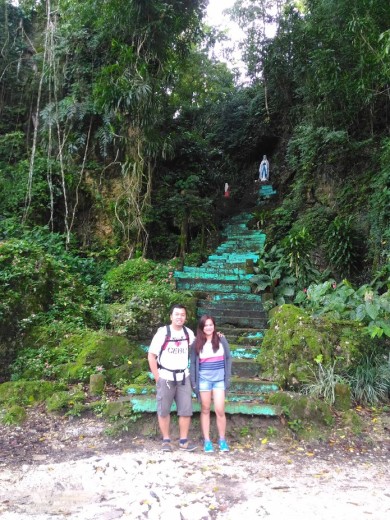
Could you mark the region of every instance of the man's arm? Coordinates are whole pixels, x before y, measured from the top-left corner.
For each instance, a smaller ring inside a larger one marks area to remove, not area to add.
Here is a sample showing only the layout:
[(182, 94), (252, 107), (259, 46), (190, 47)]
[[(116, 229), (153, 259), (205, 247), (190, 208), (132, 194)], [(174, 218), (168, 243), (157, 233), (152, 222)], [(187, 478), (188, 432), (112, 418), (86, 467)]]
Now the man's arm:
[(157, 357), (156, 355), (152, 353), (148, 353), (148, 361), (150, 369), (153, 375), (156, 382), (157, 383), (159, 376), (157, 364)]

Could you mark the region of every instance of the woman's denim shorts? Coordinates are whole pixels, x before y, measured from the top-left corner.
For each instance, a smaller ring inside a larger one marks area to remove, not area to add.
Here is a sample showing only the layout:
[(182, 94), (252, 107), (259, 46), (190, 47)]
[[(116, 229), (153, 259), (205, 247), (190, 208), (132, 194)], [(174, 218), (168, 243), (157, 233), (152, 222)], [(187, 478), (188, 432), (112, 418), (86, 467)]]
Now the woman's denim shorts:
[(200, 377), (199, 384), (199, 390), (200, 392), (204, 391), (221, 390), (225, 390), (225, 384), (224, 380), (218, 381), (213, 382), (205, 380), (201, 378)]

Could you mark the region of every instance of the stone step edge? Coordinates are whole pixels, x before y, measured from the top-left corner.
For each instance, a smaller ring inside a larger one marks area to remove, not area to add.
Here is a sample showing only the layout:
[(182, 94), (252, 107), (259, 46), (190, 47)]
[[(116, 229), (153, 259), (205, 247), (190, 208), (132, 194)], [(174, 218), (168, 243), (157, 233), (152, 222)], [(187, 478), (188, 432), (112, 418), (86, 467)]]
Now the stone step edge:
[[(225, 410), (226, 414), (262, 415), (267, 416), (278, 416), (282, 415), (281, 407), (261, 402), (239, 402), (227, 401), (225, 404)], [(135, 413), (156, 413), (157, 409), (156, 399), (152, 396), (132, 396), (129, 400)], [(197, 399), (193, 399), (193, 412), (200, 412), (200, 404)], [(176, 411), (176, 406), (174, 402), (172, 406), (172, 411)], [(214, 406), (212, 402), (211, 409), (214, 412)]]
[[(257, 396), (277, 391), (279, 390), (279, 386), (275, 383), (261, 380), (262, 379), (245, 378), (232, 376), (231, 381), (231, 386), (232, 390), (227, 393), (226, 399), (229, 400), (230, 395), (236, 394), (248, 396), (248, 398)], [(128, 400), (129, 396), (140, 395), (154, 395), (156, 391), (156, 387), (154, 384), (136, 385), (137, 384), (128, 386), (126, 392), (126, 396), (120, 398), (120, 400)], [(244, 391), (239, 392), (233, 389), (237, 387), (247, 386), (256, 386), (256, 391), (252, 392)]]

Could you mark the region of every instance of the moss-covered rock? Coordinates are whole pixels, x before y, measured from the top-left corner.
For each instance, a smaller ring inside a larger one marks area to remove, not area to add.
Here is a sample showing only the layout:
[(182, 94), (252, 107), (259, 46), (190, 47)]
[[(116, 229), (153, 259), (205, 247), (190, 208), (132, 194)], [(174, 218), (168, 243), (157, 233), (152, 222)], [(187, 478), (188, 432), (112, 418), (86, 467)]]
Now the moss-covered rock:
[(270, 404), (276, 405), (280, 406), (288, 420), (293, 421), (306, 421), (309, 423), (314, 423), (320, 426), (331, 427), (334, 422), (334, 418), (331, 407), (326, 403), (320, 399), (312, 398), (297, 393), (281, 392), (277, 392), (270, 395), (269, 400)]
[(49, 412), (63, 411), (70, 409), (75, 405), (79, 403), (83, 403), (85, 399), (84, 392), (80, 389), (72, 389), (68, 391), (60, 391), (53, 394), (53, 395), (46, 399), (46, 407)]
[(0, 385), (0, 403), (3, 403), (7, 405), (17, 404), (22, 405), (30, 405), (39, 403), (44, 401), (55, 392), (67, 388), (64, 384), (48, 381), (16, 381), (14, 382), (7, 382)]
[(333, 320), (325, 317), (314, 318), (304, 310), (293, 305), (287, 304), (274, 309), (271, 315), (270, 327), (265, 334), (258, 360), (262, 368), (263, 375), (270, 378), (284, 388), (292, 388), (299, 384), (309, 382), (319, 359), (324, 366), (332, 364), (336, 360), (340, 360), (340, 364), (345, 368), (355, 361), (366, 347), (367, 341), (358, 323), (350, 321)]
[(363, 429), (363, 422), (361, 418), (355, 410), (351, 409), (343, 413), (341, 419), (343, 427), (349, 429), (353, 434), (357, 435), (361, 433)]
[(102, 394), (104, 390), (105, 384), (105, 378), (103, 374), (91, 374), (90, 378), (89, 387), (89, 393), (94, 396)]
[(131, 404), (127, 401), (112, 401), (107, 403), (103, 412), (106, 417), (125, 417), (131, 414)]
[(352, 405), (351, 389), (348, 384), (337, 383), (335, 386), (335, 399), (334, 406), (336, 410), (342, 411), (346, 411), (350, 409)]
[(25, 420), (27, 416), (26, 411), (22, 406), (18, 405), (12, 405), (10, 408), (6, 409), (4, 415), (1, 416), (1, 423), (9, 425), (18, 425), (22, 424)]
[(63, 341), (70, 343), (78, 343), (78, 349), (79, 353), (76, 358), (74, 363), (69, 363), (63, 366), (60, 371), (60, 376), (70, 381), (88, 381), (92, 373), (95, 373), (97, 369), (104, 370), (107, 382), (115, 382), (116, 379), (123, 378), (132, 378), (137, 376), (141, 372), (147, 368), (147, 361), (146, 354), (138, 344), (130, 342), (127, 338), (121, 336), (108, 334), (104, 332), (86, 331), (82, 334), (72, 336)]

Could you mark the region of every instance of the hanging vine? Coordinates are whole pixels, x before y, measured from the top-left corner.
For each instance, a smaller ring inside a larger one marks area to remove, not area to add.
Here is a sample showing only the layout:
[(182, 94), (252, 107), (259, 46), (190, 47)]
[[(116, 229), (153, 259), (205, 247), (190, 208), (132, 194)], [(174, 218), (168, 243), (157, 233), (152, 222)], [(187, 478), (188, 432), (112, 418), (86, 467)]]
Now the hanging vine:
[(48, 59), (51, 25), (51, 4), (50, 0), (47, 0), (46, 5), (46, 27), (44, 33), (44, 49), (42, 66), (38, 89), (35, 116), (32, 117), (34, 130), (29, 166), (27, 186), (23, 216), (22, 220), (24, 224), (28, 218), (31, 206), (32, 196), (32, 189), (35, 159), (37, 147), (39, 123), (39, 118), (41, 106), (41, 101), (46, 65)]

